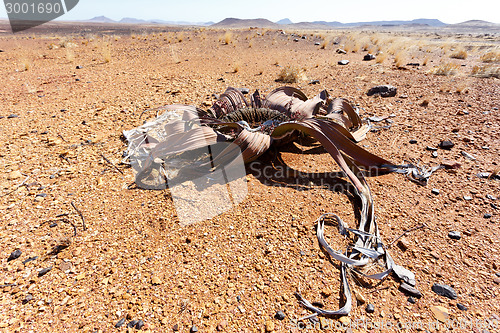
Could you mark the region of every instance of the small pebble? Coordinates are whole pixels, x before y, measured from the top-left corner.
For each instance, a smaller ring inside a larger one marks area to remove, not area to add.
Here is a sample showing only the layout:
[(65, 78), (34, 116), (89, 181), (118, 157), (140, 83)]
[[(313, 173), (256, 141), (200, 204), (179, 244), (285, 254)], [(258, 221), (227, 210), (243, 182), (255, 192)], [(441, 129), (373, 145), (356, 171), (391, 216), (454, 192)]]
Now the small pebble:
[(127, 326), (127, 327), (132, 328), (134, 328), (138, 322), (138, 320), (133, 320), (129, 322)]
[(179, 326), (180, 325), (176, 324), (172, 327), (173, 331), (177, 332), (178, 330), (179, 332)]
[(23, 261), (23, 264), (26, 265), (27, 263), (35, 260), (38, 259), (38, 256), (33, 256), (35, 257), (31, 257)]
[(241, 93), (245, 95), (248, 94), (249, 94), (250, 90), (249, 88), (241, 88), (239, 89)]
[(46, 268), (45, 268), (39, 271), (38, 273), (38, 277), (40, 277), (46, 274), (51, 271), (53, 267), (51, 266)]
[(48, 226), (51, 228), (53, 228), (58, 226), (58, 224), (57, 223), (53, 223)]
[(408, 142), (411, 144), (416, 144), (418, 141), (414, 139), (412, 139)]
[(198, 326), (193, 325), (190, 330), (190, 333), (195, 333), (199, 331), (197, 327)]
[(337, 62), (339, 63), (337, 64), (342, 65), (347, 65), (349, 64), (349, 60), (341, 60)]
[(409, 303), (414, 304), (416, 303), (416, 299), (412, 297), (409, 297), (408, 300)]
[(471, 201), (473, 198), (470, 196), (465, 196), (462, 198), (466, 201)]
[(144, 324), (145, 324), (143, 320), (138, 320), (135, 326), (135, 327), (137, 330), (141, 330), (143, 328)]
[(285, 319), (286, 316), (283, 311), (280, 311), (276, 312), (276, 313), (274, 317), (278, 320), (280, 320), (280, 321)]
[(80, 65), (78, 65), (77, 64), (76, 69), (81, 69), (84, 67)]
[(8, 262), (19, 258), (21, 256), (22, 252), (22, 251), (18, 249), (14, 251), (10, 254), (10, 255), (7, 260)]
[(375, 309), (374, 305), (372, 304), (368, 304), (366, 307), (366, 312), (369, 313), (374, 313)]
[(487, 193), (486, 198), (494, 201), (498, 199), (497, 198), (489, 194), (488, 195)]
[(433, 158), (437, 158), (438, 157), (438, 153), (435, 151), (434, 150), (431, 154), (431, 155)]
[(460, 240), (461, 238), (462, 237), (460, 232), (456, 231), (451, 231), (448, 233), (448, 237), (455, 240)]
[(457, 303), (457, 308), (462, 311), (467, 311), (468, 309), (466, 306), (460, 303)]
[(443, 284), (434, 283), (432, 287), (432, 290), (437, 294), (451, 299), (455, 299), (458, 297), (454, 289), (451, 287), (447, 285)]
[(34, 299), (33, 295), (29, 294), (27, 294), (25, 298), (22, 301), (23, 304), (27, 304), (29, 302)]
[(486, 213), (482, 216), (486, 219), (488, 219), (492, 217), (492, 215), (488, 213)]
[(20, 117), (19, 116), (15, 114), (10, 114), (12, 115), (7, 116), (8, 119), (16, 118)]
[(428, 146), (427, 145), (426, 150), (433, 151), (437, 151), (438, 149), (434, 147)]
[(445, 141), (441, 141), (441, 143), (439, 145), (440, 148), (448, 150), (454, 147), (454, 143), (452, 143), (452, 142), (448, 140), (443, 140)]
[(115, 328), (118, 328), (124, 325), (126, 319), (125, 317), (121, 319), (115, 324)]
[(437, 195), (439, 195), (440, 192), (439, 189), (434, 188), (434, 189), (431, 190), (431, 193)]

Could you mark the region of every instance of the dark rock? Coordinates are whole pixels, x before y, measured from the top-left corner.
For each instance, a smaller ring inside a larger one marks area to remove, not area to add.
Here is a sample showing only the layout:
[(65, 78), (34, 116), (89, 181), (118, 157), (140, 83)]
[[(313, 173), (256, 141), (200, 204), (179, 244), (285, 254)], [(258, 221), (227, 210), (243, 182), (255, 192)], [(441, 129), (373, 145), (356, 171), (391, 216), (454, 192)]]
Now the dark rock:
[(375, 308), (373, 304), (369, 304), (365, 307), (367, 308), (365, 309), (367, 313), (374, 313), (375, 309)]
[(487, 199), (495, 201), (496, 199), (497, 201), (497, 198), (489, 194), (487, 194), (486, 197)]
[(439, 195), (440, 192), (439, 189), (437, 189), (433, 188), (431, 191), (432, 194)]
[(391, 85), (379, 85), (381, 86), (376, 86), (369, 89), (367, 93), (368, 96), (377, 95), (381, 96), (382, 97), (394, 97), (397, 93), (397, 88)]
[(318, 80), (312, 80), (308, 83), (314, 85), (316, 84), (319, 84), (321, 82)]
[(427, 145), (426, 150), (433, 151), (437, 151), (438, 149), (434, 147), (428, 146)]
[(298, 38), (294, 38), (293, 41), (295, 42), (299, 42), (299, 39)]
[(51, 266), (46, 268), (45, 268), (39, 271), (38, 273), (38, 277), (40, 277), (46, 274), (51, 271), (53, 267)]
[(448, 233), (448, 237), (455, 240), (460, 240), (461, 238), (462, 237), (460, 232), (456, 231), (451, 231)]
[(69, 110), (65, 109), (61, 109), (60, 112), (66, 112)]
[(32, 300), (34, 299), (34, 298), (32, 294), (27, 294), (25, 298), (22, 300), (22, 304), (26, 304)]
[(138, 320), (135, 326), (135, 327), (137, 330), (141, 330), (143, 328), (144, 324), (145, 324), (143, 320)]
[(177, 332), (178, 330), (179, 332), (179, 326), (180, 325), (176, 324), (172, 327), (173, 331)]
[(411, 297), (409, 297), (408, 300), (409, 303), (413, 304), (417, 303), (416, 302), (415, 298)]
[(468, 309), (466, 306), (460, 303), (457, 303), (457, 308), (462, 311), (467, 311)]
[(344, 50), (339, 48), (339, 49), (336, 50), (336, 53), (340, 54), (344, 54), (348, 53)]
[(433, 158), (437, 158), (438, 157), (438, 153), (435, 151), (434, 152), (433, 151), (431, 155)]
[(462, 156), (463, 156), (468, 159), (473, 161), (477, 159), (476, 158), (470, 154), (464, 151), (461, 151)]
[(0, 49), (0, 53), (5, 52), (5, 51)]
[(450, 142), (452, 141), (446, 140), (444, 140), (440, 142), (439, 146), (442, 150), (443, 149), (449, 150), (454, 147), (454, 143)]
[(81, 69), (84, 67), (80, 65), (78, 65), (77, 64), (76, 69)]
[(305, 39), (306, 39), (306, 36), (303, 36), (300, 38)]
[(411, 144), (416, 144), (418, 141), (414, 139), (412, 139), (408, 142)]
[(488, 219), (492, 217), (492, 215), (488, 213), (486, 213), (482, 216), (486, 219)]
[(375, 55), (371, 54), (366, 54), (363, 58), (364, 61), (370, 61), (375, 59)]
[(492, 203), (490, 203), (490, 205), (493, 209), (498, 210), (500, 209), (498, 206)]
[(440, 284), (434, 283), (432, 287), (432, 290), (437, 294), (451, 299), (455, 299), (458, 297), (455, 291), (452, 287), (449, 286), (444, 284)]
[(10, 114), (12, 115), (7, 116), (8, 119), (16, 118), (20, 117), (19, 116), (15, 114)]
[(14, 260), (18, 259), (21, 256), (22, 252), (22, 251), (18, 249), (14, 251), (10, 254), (10, 255), (7, 260), (8, 262)]
[(322, 45), (318, 42), (314, 42), (316, 43), (313, 45), (317, 46)]
[(239, 89), (241, 93), (245, 95), (248, 94), (249, 94), (250, 90), (249, 88), (241, 88)]
[(406, 66), (408, 66), (419, 67), (420, 65), (420, 63), (407, 63)]
[(58, 224), (57, 223), (53, 223), (48, 226), (51, 228), (53, 228), (58, 226)]
[(190, 333), (195, 333), (200, 331), (198, 329), (197, 326), (193, 325), (190, 330)]
[(239, 294), (236, 298), (239, 303), (241, 301), (241, 297)]
[(417, 298), (421, 298), (422, 296), (421, 292), (415, 288), (406, 283), (402, 282), (399, 288), (399, 289), (406, 294)]
[(127, 325), (127, 327), (132, 328), (134, 328), (138, 322), (138, 320), (134, 320), (130, 321)]
[(274, 318), (281, 321), (282, 319), (283, 321), (286, 317), (286, 316), (283, 311), (279, 311), (275, 314)]
[(337, 64), (342, 65), (347, 65), (349, 64), (349, 60), (341, 60), (337, 62), (339, 63)]
[(45, 193), (39, 193), (34, 197), (43, 197), (43, 198), (47, 197), (47, 194)]
[(126, 319), (125, 317), (121, 319), (115, 324), (115, 328), (118, 328), (122, 327), (125, 323)]
[(33, 256), (35, 257), (31, 257), (23, 261), (23, 264), (26, 265), (27, 263), (35, 260), (38, 259), (38, 256)]

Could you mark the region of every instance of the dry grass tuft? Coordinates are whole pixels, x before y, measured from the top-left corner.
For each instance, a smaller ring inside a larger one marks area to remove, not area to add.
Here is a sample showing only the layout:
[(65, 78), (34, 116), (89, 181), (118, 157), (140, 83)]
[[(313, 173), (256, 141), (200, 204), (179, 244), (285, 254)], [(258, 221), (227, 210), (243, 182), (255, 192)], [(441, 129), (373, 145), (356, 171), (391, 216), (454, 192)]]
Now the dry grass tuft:
[(100, 44), (100, 48), (103, 59), (105, 63), (109, 63), (111, 61), (112, 57), (111, 50), (111, 46), (109, 42), (110, 41), (102, 40)]
[(500, 61), (500, 51), (489, 51), (481, 56), (480, 60), (485, 63), (499, 63)]
[(68, 62), (72, 63), (74, 60), (74, 53), (71, 49), (67, 48), (69, 49), (66, 49), (66, 58)]
[(304, 70), (304, 69), (296, 67), (289, 66), (285, 66), (279, 73), (277, 81), (283, 82), (286, 83), (295, 83), (299, 81), (300, 80), (304, 80), (305, 75)]
[(406, 56), (404, 52), (403, 51), (399, 51), (395, 56), (394, 62), (397, 68), (404, 68), (406, 63)]
[(436, 75), (441, 75), (448, 76), (457, 74), (459, 66), (459, 65), (449, 62), (451, 63), (444, 63), (434, 68), (429, 72)]
[(474, 66), (472, 70), (471, 75), (477, 77), (486, 78), (491, 77), (500, 78), (500, 66), (490, 65), (486, 65), (482, 66)]
[(224, 45), (230, 45), (228, 44), (232, 43), (233, 37), (233, 35), (231, 31), (226, 31), (224, 35), (221, 39)]
[(466, 59), (467, 57), (467, 51), (465, 49), (461, 48), (454, 51), (450, 54), (450, 58), (459, 59)]
[(378, 52), (380, 53), (376, 55), (376, 63), (381, 64), (387, 59), (388, 55), (387, 53), (383, 52)]
[(175, 51), (173, 46), (172, 45), (170, 46), (172, 59), (175, 64), (177, 64), (181, 62), (179, 57), (178, 56), (176, 51)]
[(21, 69), (21, 71), (27, 71), (32, 67), (32, 63), (27, 57), (23, 57), (20, 61)]

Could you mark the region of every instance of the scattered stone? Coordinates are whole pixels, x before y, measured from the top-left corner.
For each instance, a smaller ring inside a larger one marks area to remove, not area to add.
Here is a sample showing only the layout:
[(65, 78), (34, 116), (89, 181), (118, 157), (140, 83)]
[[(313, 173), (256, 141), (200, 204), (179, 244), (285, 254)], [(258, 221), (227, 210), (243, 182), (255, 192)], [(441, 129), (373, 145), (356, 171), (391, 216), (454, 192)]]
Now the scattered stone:
[(434, 283), (432, 287), (432, 290), (437, 294), (454, 300), (455, 299), (458, 297), (455, 291), (452, 287), (449, 286), (444, 284), (440, 284)]
[(457, 303), (457, 308), (462, 311), (467, 311), (468, 309), (466, 306), (460, 303)]
[(403, 282), (400, 286), (399, 289), (406, 294), (417, 298), (421, 298), (422, 296), (421, 292), (407, 283)]
[(178, 330), (179, 332), (179, 326), (180, 325), (176, 324), (172, 327), (173, 331), (177, 332)]
[(298, 38), (294, 38), (293, 41), (295, 42), (299, 42), (299, 39)]
[(134, 328), (138, 322), (138, 320), (132, 320), (128, 323), (127, 327), (132, 328)]
[(372, 116), (373, 117), (369, 117), (368, 119), (373, 122), (380, 122), (385, 120), (388, 118), (384, 117)]
[(10, 254), (10, 255), (7, 260), (8, 262), (14, 260), (18, 259), (21, 256), (22, 252), (22, 251), (18, 249), (14, 251)]
[(125, 323), (126, 319), (125, 317), (121, 319), (115, 324), (115, 328), (118, 328), (122, 327)]
[(412, 139), (408, 142), (411, 144), (416, 144), (418, 141), (416, 139)]
[(349, 326), (351, 322), (350, 318), (346, 316), (343, 316), (339, 318), (338, 321), (342, 323), (344, 327), (348, 327)]
[(394, 97), (397, 93), (397, 88), (391, 85), (379, 85), (381, 86), (376, 86), (371, 88), (367, 93), (368, 96), (377, 95), (381, 96), (382, 97)]
[(226, 320), (222, 320), (217, 326), (217, 330), (219, 331), (223, 331), (227, 326), (228, 324)]
[(336, 50), (336, 53), (341, 54), (346, 54), (348, 53), (344, 50), (339, 48), (339, 49)]
[(197, 326), (193, 325), (190, 330), (190, 333), (195, 333), (200, 331), (198, 329)]
[(265, 327), (265, 331), (268, 332), (274, 332), (275, 330), (275, 326), (273, 321), (269, 320), (267, 321), (266, 322)]
[(250, 90), (249, 88), (239, 88), (240, 92), (245, 95), (248, 94), (249, 94)]
[(499, 207), (496, 205), (492, 203), (490, 203), (490, 205), (493, 209), (498, 210), (500, 209), (500, 207)]
[(12, 115), (7, 116), (7, 119), (18, 118), (19, 116), (15, 114), (10, 114)]
[(431, 193), (435, 195), (439, 195), (440, 193), (439, 189), (433, 188), (431, 191)]
[(364, 304), (366, 303), (366, 299), (363, 294), (362, 295), (359, 291), (355, 291), (355, 296), (358, 303), (359, 304)]
[(322, 45), (318, 42), (315, 42), (314, 45), (317, 46)]
[(162, 284), (162, 282), (157, 276), (153, 276), (151, 280), (152, 284), (154, 285), (158, 285)]
[(415, 304), (416, 302), (415, 298), (410, 296), (408, 299), (408, 302), (412, 304)]
[(454, 143), (448, 140), (444, 140), (440, 142), (439, 146), (442, 150), (443, 149), (449, 150), (454, 147)]
[(375, 55), (371, 54), (366, 54), (363, 58), (364, 61), (370, 61), (375, 59)]
[(52, 270), (53, 266), (51, 266), (46, 268), (45, 268), (39, 271), (38, 273), (38, 277), (41, 277), (46, 274)]
[(23, 261), (24, 266), (25, 265), (30, 262), (35, 260), (38, 259), (38, 256), (33, 256), (35, 257), (30, 257), (27, 259)]
[(432, 306), (430, 309), (433, 313), (436, 319), (444, 323), (445, 322), (446, 322), (449, 317), (449, 310), (441, 306)]
[(493, 280), (494, 283), (499, 284), (500, 284), (500, 278), (499, 277), (495, 277)]
[(438, 149), (434, 147), (428, 146), (427, 145), (426, 150), (433, 151), (437, 151)]
[(145, 324), (143, 320), (138, 320), (135, 326), (135, 327), (137, 330), (141, 330), (143, 328)]
[(488, 219), (492, 217), (492, 215), (488, 213), (486, 213), (482, 216), (486, 219)]
[(445, 167), (445, 169), (449, 170), (454, 169), (459, 169), (461, 166), (461, 164), (457, 162), (453, 161), (445, 160), (441, 162), (441, 165)]
[(497, 198), (489, 194), (487, 194), (486, 197), (487, 199), (495, 201), (496, 199), (497, 201)]
[(374, 313), (375, 309), (375, 308), (373, 304), (369, 304), (365, 307), (367, 308), (365, 309), (367, 313)]
[(407, 239), (403, 237), (398, 241), (398, 243), (397, 244), (400, 249), (404, 251), (406, 251), (410, 246), (410, 245)]
[(420, 63), (407, 63), (406, 66), (408, 66), (419, 67), (420, 65)]
[(312, 85), (318, 84), (321, 82), (318, 80), (312, 80), (308, 83)]
[(431, 155), (433, 158), (437, 158), (438, 157), (438, 153), (435, 151), (434, 152), (433, 151)]
[(16, 170), (11, 172), (10, 172), (7, 178), (9, 180), (14, 180), (18, 179), (22, 177), (22, 173), (18, 170)]
[(470, 154), (464, 151), (461, 151), (462, 156), (463, 156), (468, 159), (473, 161), (477, 159), (476, 158)]
[(465, 196), (462, 198), (466, 201), (470, 201), (474, 199), (470, 196)]
[(460, 240), (461, 238), (462, 237), (460, 232), (458, 231), (451, 231), (448, 233), (448, 237), (455, 240)]
[(346, 59), (338, 61), (338, 64), (341, 65), (347, 65), (349, 64), (349, 60), (344, 60)]
[(80, 65), (78, 65), (77, 64), (76, 69), (81, 69), (84, 67)]
[(25, 298), (22, 300), (22, 304), (26, 304), (34, 299), (33, 295), (31, 294), (27, 294)]
[(280, 311), (276, 312), (276, 313), (274, 317), (275, 318), (278, 320), (280, 320), (280, 321), (285, 319), (286, 317), (285, 313), (283, 311)]

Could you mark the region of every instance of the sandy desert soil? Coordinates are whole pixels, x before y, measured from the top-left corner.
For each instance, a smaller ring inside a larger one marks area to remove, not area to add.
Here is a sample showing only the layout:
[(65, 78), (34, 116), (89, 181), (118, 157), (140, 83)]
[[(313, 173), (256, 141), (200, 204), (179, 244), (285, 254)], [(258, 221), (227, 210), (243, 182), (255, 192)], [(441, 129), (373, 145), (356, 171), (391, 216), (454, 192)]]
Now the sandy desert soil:
[[(264, 95), (285, 83), (275, 81), (284, 67), (291, 66), (303, 71), (299, 82), (290, 84), (303, 90), (310, 98), (325, 88), (332, 97), (344, 97), (360, 107), (362, 117), (393, 115), (391, 123), (374, 123), (380, 127), (359, 144), (396, 164), (409, 159), (431, 167), (447, 161), (460, 164), (458, 169), (438, 171), (424, 188), (397, 174), (369, 178), (381, 234), (387, 245), (408, 229), (424, 224), (428, 227), (413, 231), (389, 249), (396, 261), (415, 272), (422, 297), (412, 304), (392, 276), (378, 284), (354, 285), (358, 303), (344, 322), (436, 323), (433, 305), (445, 308), (452, 319), (474, 327), (454, 331), (500, 331), (499, 180), (479, 178), (478, 173), (500, 171), (500, 84), (497, 78), (470, 77), (473, 66), (484, 65), (479, 57), (499, 44), (496, 38), (392, 34), (388, 33), (302, 32), (293, 37), (291, 33), (257, 28), (230, 31), (190, 28), (180, 32), (163, 28), (152, 32), (110, 30), (103, 38), (98, 32), (51, 31), (0, 36), (0, 143), (0, 330), (7, 332), (123, 332), (131, 320), (143, 320), (142, 332), (188, 332), (194, 324), (201, 332), (221, 331), (230, 332), (295, 332), (293, 321), (311, 313), (300, 306), (293, 295), (298, 289), (308, 299), (335, 310), (340, 304), (339, 269), (319, 250), (314, 224), (321, 212), (336, 212), (353, 227), (356, 221), (348, 195), (330, 191), (315, 178), (283, 179), (273, 173), (262, 174), (257, 170), (270, 169), (278, 153), (273, 150), (247, 169), (248, 196), (240, 205), (215, 218), (186, 227), (179, 226), (169, 191), (148, 191), (134, 188), (132, 170), (120, 163), (126, 146), (120, 134), (154, 117), (154, 112), (143, 111), (168, 104), (185, 103), (207, 109), (228, 86), (258, 90)], [(284, 148), (280, 155), (290, 167), (311, 174), (338, 170), (329, 155), (308, 140)], [(398, 94), (392, 98), (367, 97), (366, 90), (381, 83), (397, 86)], [(452, 286), (459, 296), (455, 301), (438, 295), (430, 289), (435, 282)], [(361, 61), (366, 51), (354, 41), (364, 41), (372, 51), (382, 50), (385, 61)], [(429, 71), (449, 62), (455, 64), (456, 75), (434, 75)], [(435, 159), (425, 147), (436, 147), (443, 140), (450, 140), (456, 145), (450, 150), (439, 149)], [(328, 229), (328, 240), (341, 250), (346, 242)], [(452, 59), (448, 56), (461, 47), (466, 47), (468, 59)], [(353, 332), (380, 332), (370, 327), (352, 327)], [(449, 231), (461, 232), (461, 240), (450, 239)], [(23, 252), (18, 259), (7, 261), (14, 250)], [(273, 318), (279, 310), (286, 314), (284, 321)], [(335, 53), (338, 47), (349, 47), (348, 54)], [(373, 314), (365, 312), (367, 303), (375, 305)], [(336, 64), (342, 58), (351, 61), (346, 67)], [(127, 318), (120, 329), (113, 327), (123, 318)], [(86, 231), (81, 218), (72, 202), (85, 218)], [(474, 156), (475, 161), (463, 156), (462, 151)], [(412, 61), (421, 66), (405, 66)]]

